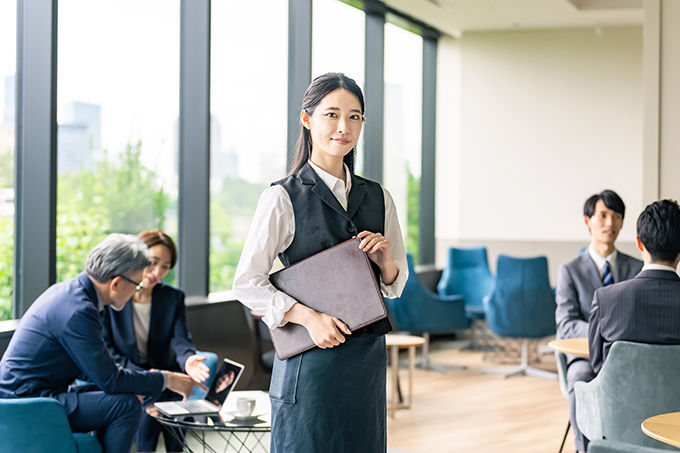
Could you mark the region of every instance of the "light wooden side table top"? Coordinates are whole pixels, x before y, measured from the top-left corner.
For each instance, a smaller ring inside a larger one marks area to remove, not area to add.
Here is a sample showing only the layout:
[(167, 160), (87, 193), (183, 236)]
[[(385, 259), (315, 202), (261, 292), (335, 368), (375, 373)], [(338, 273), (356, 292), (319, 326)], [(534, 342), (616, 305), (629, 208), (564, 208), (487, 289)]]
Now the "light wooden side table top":
[(588, 338), (570, 338), (568, 339), (564, 339), (554, 340), (549, 342), (549, 347), (562, 353), (574, 355), (582, 357), (589, 357), (589, 353)]
[(421, 346), (425, 343), (425, 339), (423, 337), (410, 335), (390, 334), (385, 335), (386, 343), (386, 347), (394, 346), (398, 346), (401, 348), (405, 348), (411, 346)]
[(680, 447), (680, 412), (676, 412), (672, 413), (662, 414), (644, 420), (641, 425), (642, 431), (647, 435), (653, 438), (676, 447)]

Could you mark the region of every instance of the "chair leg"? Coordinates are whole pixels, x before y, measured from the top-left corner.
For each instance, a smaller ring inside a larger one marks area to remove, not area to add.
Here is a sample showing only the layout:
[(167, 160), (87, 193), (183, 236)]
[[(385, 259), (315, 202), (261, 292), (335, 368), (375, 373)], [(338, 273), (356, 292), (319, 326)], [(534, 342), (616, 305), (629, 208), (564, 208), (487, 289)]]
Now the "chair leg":
[(447, 373), (447, 371), (455, 371), (466, 370), (467, 368), (466, 366), (456, 365), (444, 365), (436, 364), (432, 363), (429, 359), (429, 350), (430, 336), (427, 332), (422, 335), (426, 341), (422, 347), (422, 358), (420, 362), (415, 366), (419, 368), (427, 369), (439, 372), (443, 374)]
[(504, 373), (504, 378), (506, 378), (518, 375), (526, 375), (557, 380), (557, 374), (532, 367), (528, 365), (528, 339), (522, 339), (521, 364), (517, 366), (512, 366), (488, 368), (484, 368), (479, 371), (486, 374), (493, 373)]
[(561, 444), (560, 449), (558, 453), (562, 453), (564, 445), (570, 429), (570, 421), (568, 421), (564, 436)]

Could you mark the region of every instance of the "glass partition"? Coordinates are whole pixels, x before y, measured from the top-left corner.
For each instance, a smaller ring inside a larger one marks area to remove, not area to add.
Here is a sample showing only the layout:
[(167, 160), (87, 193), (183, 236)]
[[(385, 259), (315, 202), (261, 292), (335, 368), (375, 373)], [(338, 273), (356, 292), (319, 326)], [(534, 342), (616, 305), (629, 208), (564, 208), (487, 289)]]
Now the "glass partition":
[(286, 142), (288, 38), (288, 2), (283, 0), (261, 0), (257, 2), (245, 2), (233, 0), (218, 0), (211, 3), (211, 120), (210, 143), (211, 148), (210, 201), (210, 255), (209, 292), (231, 291), (235, 269), (261, 193), (272, 182), (286, 176), (287, 147)]
[[(355, 80), (360, 87), (364, 90), (365, 60), (365, 12), (338, 0), (313, 0), (312, 33), (312, 79), (327, 72), (340, 72)], [(358, 143), (357, 150), (355, 174), (363, 175), (364, 136), (368, 132), (364, 129)], [(370, 116), (370, 111), (365, 113)]]
[(16, 74), (16, 31), (17, 18), (16, 1), (0, 2), (0, 105), (2, 109), (0, 116), (0, 321), (12, 319), (12, 304), (14, 228), (14, 164), (15, 142), (15, 110)]
[(418, 263), (418, 238), (419, 234), (418, 217), (421, 171), (422, 145), (422, 53), (423, 41), (421, 37), (388, 22), (385, 26), (385, 89), (384, 122), (384, 169), (383, 178), (384, 186), (389, 190), (395, 201), (407, 249)]
[[(179, 77), (180, 0), (121, 0), (114, 2), (99, 0), (60, 0), (58, 14), (58, 77), (57, 108), (58, 121), (57, 260), (57, 280), (62, 281), (72, 277), (84, 269), (84, 262), (89, 250), (111, 232), (136, 234), (145, 229), (161, 228), (177, 240)], [(174, 284), (174, 271), (165, 280)]]

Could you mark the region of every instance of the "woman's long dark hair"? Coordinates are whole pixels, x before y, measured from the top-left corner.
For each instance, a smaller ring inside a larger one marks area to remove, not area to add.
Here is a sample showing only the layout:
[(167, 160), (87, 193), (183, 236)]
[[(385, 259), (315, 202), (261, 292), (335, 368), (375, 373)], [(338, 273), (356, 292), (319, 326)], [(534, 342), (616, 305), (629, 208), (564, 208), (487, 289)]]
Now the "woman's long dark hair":
[[(302, 109), (310, 117), (323, 98), (330, 93), (340, 88), (344, 89), (355, 95), (358, 99), (360, 103), (362, 116), (363, 116), (365, 107), (363, 94), (361, 90), (354, 80), (346, 76), (342, 73), (329, 72), (314, 79), (306, 91), (302, 105)], [(295, 156), (290, 174), (296, 173), (311, 158), (312, 144), (310, 131), (301, 124), (299, 137), (296, 146)], [(342, 159), (348, 167), (351, 173), (354, 173), (354, 169), (356, 153), (356, 146)]]

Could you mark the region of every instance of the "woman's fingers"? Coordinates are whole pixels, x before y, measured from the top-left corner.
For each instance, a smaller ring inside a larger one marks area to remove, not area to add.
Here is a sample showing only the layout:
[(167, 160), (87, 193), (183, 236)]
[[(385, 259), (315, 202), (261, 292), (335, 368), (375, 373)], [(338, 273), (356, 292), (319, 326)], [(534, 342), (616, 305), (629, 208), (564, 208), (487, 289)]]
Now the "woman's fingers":
[(314, 323), (313, 323), (308, 327), (308, 331), (314, 342), (317, 346), (323, 349), (337, 346), (346, 340), (340, 331), (339, 327), (336, 323), (336, 318), (323, 314), (318, 314), (319, 316)]
[(337, 318), (336, 317), (332, 317), (338, 329), (342, 332), (347, 335), (351, 335), (351, 331), (346, 324), (341, 321)]

